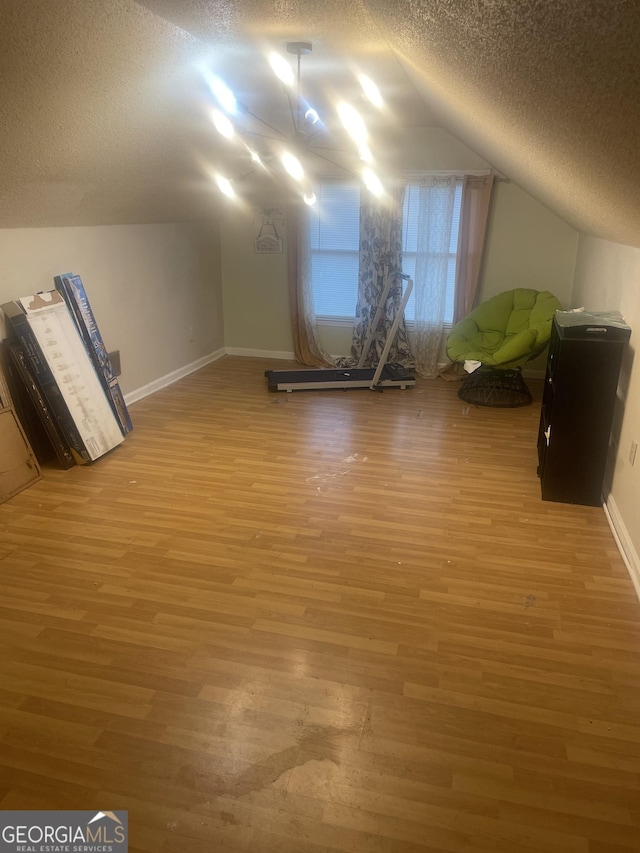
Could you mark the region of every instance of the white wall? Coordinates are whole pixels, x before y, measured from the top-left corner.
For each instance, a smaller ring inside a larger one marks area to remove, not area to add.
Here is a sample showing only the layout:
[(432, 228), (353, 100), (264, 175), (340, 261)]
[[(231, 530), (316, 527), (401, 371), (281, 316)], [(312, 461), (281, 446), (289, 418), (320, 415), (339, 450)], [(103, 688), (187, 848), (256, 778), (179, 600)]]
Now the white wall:
[[(0, 303), (53, 288), (53, 275), (71, 271), (81, 276), (107, 348), (120, 350), (122, 369), (120, 380), (124, 393), (134, 390), (213, 352), (223, 346), (223, 333), (219, 235), (217, 224), (171, 224), (24, 229), (0, 230)], [(0, 337), (5, 337), (0, 324)]]
[(588, 310), (618, 310), (632, 329), (632, 336), (623, 361), (618, 389), (618, 395), (613, 427), (609, 469), (604, 489), (608, 494), (608, 503), (624, 526), (623, 536), (627, 536), (635, 553), (635, 560), (640, 552), (640, 451), (633, 467), (628, 460), (632, 440), (640, 443), (640, 366), (637, 355), (640, 332), (640, 249), (582, 235), (579, 239), (573, 299), (574, 307), (584, 306)]

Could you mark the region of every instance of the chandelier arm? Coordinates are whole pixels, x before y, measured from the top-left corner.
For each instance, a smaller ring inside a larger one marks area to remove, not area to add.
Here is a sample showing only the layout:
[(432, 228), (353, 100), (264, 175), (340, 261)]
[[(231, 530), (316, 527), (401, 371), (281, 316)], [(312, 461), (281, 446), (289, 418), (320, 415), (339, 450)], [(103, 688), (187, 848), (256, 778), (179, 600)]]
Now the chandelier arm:
[(298, 134), (298, 127), (294, 110), (290, 94), (287, 91), (287, 98), (293, 127), (294, 133)]
[[(248, 109), (246, 109), (246, 113), (258, 121), (262, 124), (269, 128), (279, 135), (279, 138), (285, 138), (286, 140), (286, 135), (284, 134), (277, 128)], [(249, 132), (248, 130), (244, 132)]]
[(256, 136), (260, 138), (278, 141), (278, 142), (285, 138), (283, 134), (281, 134), (277, 137), (272, 136), (268, 134), (259, 133), (255, 131), (243, 130), (241, 135), (247, 135)]
[(230, 178), (229, 181), (231, 183), (235, 183), (243, 181), (247, 177), (255, 171), (256, 167), (252, 166), (252, 167), (237, 174)]
[(297, 122), (295, 125), (295, 129), (297, 133), (301, 124), (301, 51), (298, 51), (297, 56)]
[(338, 153), (346, 153), (344, 149), (338, 148), (334, 148), (323, 146), (308, 146), (309, 148), (313, 147), (314, 150), (323, 151), (330, 151)]
[(321, 138), (322, 136), (326, 136), (330, 135), (330, 131), (325, 129), (326, 130), (320, 130), (308, 137), (308, 141), (310, 144), (313, 140)]
[(310, 148), (308, 150), (312, 153), (319, 158), (324, 160), (329, 163), (333, 165), (352, 176), (356, 176), (354, 172), (348, 168), (340, 164), (321, 154), (316, 149)]

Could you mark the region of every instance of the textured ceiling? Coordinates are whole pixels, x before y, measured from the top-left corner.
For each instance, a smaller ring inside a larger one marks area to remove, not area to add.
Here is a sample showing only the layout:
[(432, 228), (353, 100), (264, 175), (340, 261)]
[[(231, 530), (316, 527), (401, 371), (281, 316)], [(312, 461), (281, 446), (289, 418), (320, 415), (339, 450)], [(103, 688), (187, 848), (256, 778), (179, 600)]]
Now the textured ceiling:
[(200, 69), (204, 65), (226, 75), (247, 105), (277, 123), (287, 122), (283, 96), (264, 62), (263, 49), (293, 40), (313, 41), (314, 55), (303, 61), (304, 81), (315, 101), (351, 93), (354, 69), (362, 69), (376, 79), (394, 113), (384, 123), (409, 134), (412, 127), (436, 125), (446, 129), (577, 228), (627, 245), (640, 245), (640, 206), (637, 189), (640, 177), (640, 4), (635, 0), (307, 0), (33, 0), (1, 0), (0, 11), (0, 227), (168, 221), (217, 213), (219, 200), (207, 174), (221, 165), (234, 166), (234, 152), (211, 129)]

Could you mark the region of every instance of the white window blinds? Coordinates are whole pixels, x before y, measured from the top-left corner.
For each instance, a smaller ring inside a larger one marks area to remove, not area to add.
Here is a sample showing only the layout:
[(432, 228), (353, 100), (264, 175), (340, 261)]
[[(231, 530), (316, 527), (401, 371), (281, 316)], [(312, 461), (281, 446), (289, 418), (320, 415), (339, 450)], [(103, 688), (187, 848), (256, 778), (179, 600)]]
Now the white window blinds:
[(351, 318), (355, 317), (358, 283), (360, 189), (356, 183), (325, 182), (316, 189), (317, 202), (310, 210), (312, 278), (315, 314), (320, 317)]

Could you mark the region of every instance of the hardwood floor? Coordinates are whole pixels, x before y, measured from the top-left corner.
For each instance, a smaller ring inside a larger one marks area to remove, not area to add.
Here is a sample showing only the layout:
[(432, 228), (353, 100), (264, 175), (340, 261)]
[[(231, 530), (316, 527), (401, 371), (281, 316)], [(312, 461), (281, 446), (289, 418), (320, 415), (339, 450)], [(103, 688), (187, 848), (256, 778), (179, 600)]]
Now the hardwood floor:
[(122, 447), (92, 466), (63, 471), (45, 467), (43, 481), (0, 507), (0, 809), (128, 809), (131, 853), (390, 851), (442, 853), (628, 853), (640, 847), (640, 608), (601, 509), (541, 502), (535, 449), (539, 404), (516, 410), (479, 409), (462, 404), (452, 383), (423, 381), (409, 391), (268, 393), (261, 360), (226, 358), (132, 407), (135, 428)]

